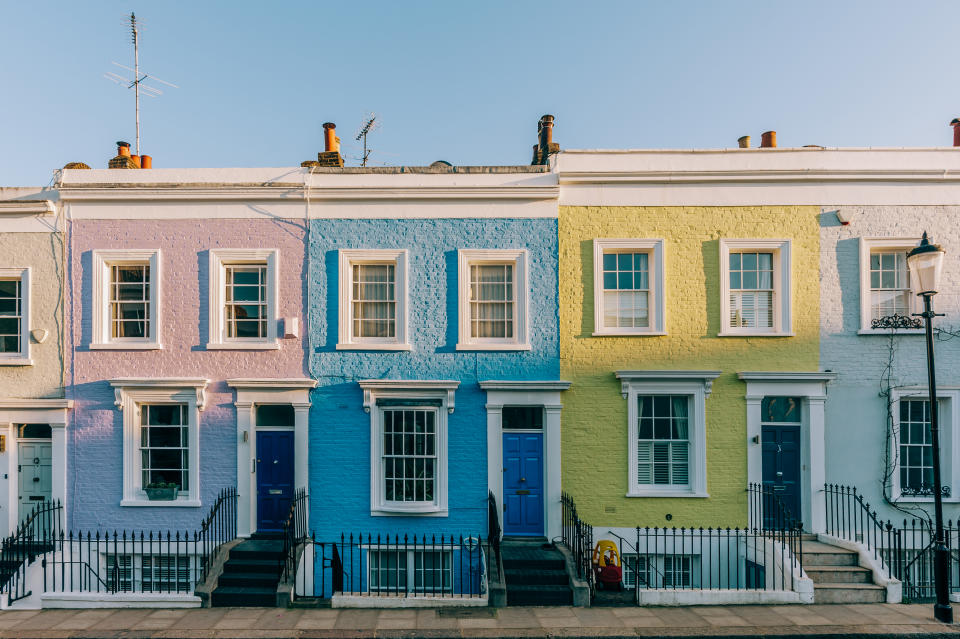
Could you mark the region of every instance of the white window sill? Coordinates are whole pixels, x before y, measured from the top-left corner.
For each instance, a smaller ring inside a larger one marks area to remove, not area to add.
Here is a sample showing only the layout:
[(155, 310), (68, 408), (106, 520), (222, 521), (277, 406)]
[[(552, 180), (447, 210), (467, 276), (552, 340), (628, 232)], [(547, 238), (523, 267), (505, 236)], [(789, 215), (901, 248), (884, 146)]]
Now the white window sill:
[(720, 337), (794, 337), (796, 333), (792, 332), (744, 332), (722, 331), (716, 335)]
[(443, 509), (432, 506), (421, 509), (403, 509), (397, 508), (395, 509), (383, 506), (370, 511), (371, 516), (403, 516), (426, 517), (448, 517), (449, 513), (447, 509)]
[(335, 348), (337, 350), (380, 351), (412, 351), (411, 344), (401, 343), (338, 343)]
[(110, 343), (92, 343), (88, 346), (90, 350), (163, 350), (163, 344), (156, 342), (112, 342)]
[(664, 336), (669, 334), (665, 331), (646, 331), (624, 332), (600, 331), (591, 333), (593, 337), (636, 337), (659, 336)]
[(32, 366), (34, 363), (32, 359), (19, 357), (11, 357), (9, 358), (0, 358), (0, 366)]
[[(893, 498), (896, 503), (934, 503), (934, 497), (904, 496), (901, 495)], [(960, 503), (960, 497), (946, 497), (942, 498), (942, 503)]]
[(870, 329), (861, 329), (857, 331), (857, 335), (888, 335), (892, 334), (899, 335), (925, 335), (925, 329)]
[(457, 351), (527, 351), (532, 350), (530, 344), (508, 343), (459, 343), (455, 346)]
[(634, 491), (628, 492), (625, 496), (629, 498), (642, 498), (646, 497), (659, 498), (708, 498), (709, 494), (705, 492), (696, 492), (688, 490), (658, 490), (654, 489), (652, 490)]
[(210, 343), (206, 344), (206, 350), (279, 350), (281, 347), (277, 340), (266, 342), (236, 342)]
[(168, 501), (141, 499), (133, 498), (135, 499), (123, 499), (120, 504), (123, 507), (191, 507), (195, 508), (201, 506), (201, 501), (198, 499), (180, 499)]

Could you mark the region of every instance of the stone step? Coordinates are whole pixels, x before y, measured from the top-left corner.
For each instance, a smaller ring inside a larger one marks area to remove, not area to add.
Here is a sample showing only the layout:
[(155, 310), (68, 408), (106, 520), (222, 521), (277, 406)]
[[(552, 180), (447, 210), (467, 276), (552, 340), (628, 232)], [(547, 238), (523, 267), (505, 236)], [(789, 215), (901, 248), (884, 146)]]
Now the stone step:
[(832, 584), (824, 583), (814, 585), (814, 603), (819, 604), (881, 603), (886, 602), (886, 591), (885, 587), (872, 584), (856, 584), (850, 583)]
[(808, 542), (803, 544), (802, 550), (804, 566), (854, 566), (858, 565), (858, 554), (854, 551), (818, 542)]
[(215, 607), (276, 607), (276, 588), (254, 587), (219, 587), (211, 593), (211, 605)]
[(275, 571), (270, 573), (260, 572), (248, 573), (235, 571), (225, 572), (218, 578), (218, 587), (266, 587), (275, 589), (279, 581), (279, 576)]
[(507, 585), (507, 606), (540, 606), (573, 605), (572, 593), (569, 587), (556, 585), (551, 586), (543, 585), (519, 585), (513, 586)]
[(808, 565), (803, 568), (808, 576), (812, 579), (815, 584), (824, 583), (831, 583), (835, 584), (846, 583), (859, 583), (872, 584), (872, 572), (868, 569), (857, 566), (818, 566)]
[(541, 570), (565, 570), (565, 563), (562, 557), (554, 558), (544, 557), (540, 558), (508, 559), (505, 555), (503, 561), (504, 570), (520, 571)]
[(275, 559), (238, 559), (232, 558), (224, 563), (224, 573), (234, 572), (247, 573), (264, 573), (274, 575), (279, 575), (281, 568), (281, 562)]
[(569, 585), (569, 579), (565, 570), (532, 570), (522, 569), (518, 570), (510, 569), (505, 569), (505, 582), (508, 586), (513, 584), (520, 585)]

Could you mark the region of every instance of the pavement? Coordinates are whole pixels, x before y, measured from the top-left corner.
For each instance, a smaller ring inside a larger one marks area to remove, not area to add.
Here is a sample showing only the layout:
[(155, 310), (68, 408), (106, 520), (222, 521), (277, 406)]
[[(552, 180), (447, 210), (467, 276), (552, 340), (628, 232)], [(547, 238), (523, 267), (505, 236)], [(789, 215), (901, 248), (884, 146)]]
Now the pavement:
[(0, 638), (104, 638), (246, 638), (403, 639), (579, 637), (809, 637), (813, 636), (890, 638), (907, 636), (952, 637), (960, 634), (960, 625), (943, 625), (932, 619), (932, 605), (870, 604), (844, 605), (777, 605), (602, 608), (539, 607), (419, 609), (288, 609), (266, 608), (147, 609), (8, 610), (0, 612)]

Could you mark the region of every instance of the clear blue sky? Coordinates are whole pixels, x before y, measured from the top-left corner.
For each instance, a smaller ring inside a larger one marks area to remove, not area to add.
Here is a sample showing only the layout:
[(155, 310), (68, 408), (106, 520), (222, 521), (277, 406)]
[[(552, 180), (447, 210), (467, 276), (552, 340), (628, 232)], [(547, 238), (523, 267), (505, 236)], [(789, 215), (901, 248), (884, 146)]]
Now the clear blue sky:
[(115, 152), (114, 141), (134, 139), (133, 94), (101, 77), (116, 62), (132, 64), (127, 16), (132, 9), (145, 23), (141, 49), (141, 68), (179, 85), (157, 99), (142, 99), (142, 147), (158, 167), (295, 166), (322, 150), (322, 122), (336, 121), (349, 164), (358, 164), (359, 146), (352, 140), (366, 112), (375, 111), (384, 123), (370, 138), (374, 164), (426, 164), (442, 158), (456, 164), (528, 164), (540, 114), (556, 115), (555, 140), (564, 148), (714, 148), (735, 146), (738, 136), (777, 129), (780, 146), (947, 146), (953, 141), (948, 122), (960, 114), (958, 2), (889, 0), (546, 2), (271, 2), (143, 1), (23, 2), (0, 0), (0, 185), (42, 185), (67, 161), (82, 161), (101, 169)]

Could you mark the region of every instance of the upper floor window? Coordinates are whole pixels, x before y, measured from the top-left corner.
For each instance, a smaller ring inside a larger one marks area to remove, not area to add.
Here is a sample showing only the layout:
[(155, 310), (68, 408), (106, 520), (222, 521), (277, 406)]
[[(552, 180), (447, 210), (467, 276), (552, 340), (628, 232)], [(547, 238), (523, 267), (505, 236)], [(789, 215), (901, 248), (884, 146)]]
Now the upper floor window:
[(277, 335), (277, 251), (270, 249), (219, 249), (210, 251), (210, 320), (208, 349), (278, 349)]
[[(931, 409), (927, 389), (893, 389), (891, 396), (894, 436), (892, 456), (895, 466), (892, 479), (894, 496), (902, 499), (919, 501), (932, 500), (935, 483), (933, 479), (933, 461), (934, 451), (931, 432)], [(941, 454), (941, 473), (942, 495), (947, 498), (953, 497), (955, 481), (954, 474), (960, 470), (956, 462), (960, 441), (954, 436), (957, 420), (958, 402), (960, 391), (943, 389), (938, 391), (936, 408), (939, 419), (939, 434)]]
[(628, 335), (663, 334), (664, 327), (663, 274), (663, 240), (595, 239), (594, 244), (594, 306), (595, 312), (594, 335)]
[(861, 319), (860, 332), (865, 334), (876, 333), (887, 333), (888, 329), (873, 329), (873, 321), (896, 315), (909, 316), (918, 309), (910, 284), (909, 274), (906, 262), (907, 253), (919, 243), (919, 239), (883, 238), (861, 238), (860, 243)]
[(405, 350), (410, 349), (407, 340), (407, 250), (341, 250), (340, 255), (340, 304), (338, 349)]
[(529, 350), (527, 307), (528, 298), (527, 286), (527, 254), (525, 250), (475, 250), (461, 249), (459, 253), (459, 311), (460, 317), (458, 350)]
[(790, 261), (790, 240), (720, 240), (721, 264), (721, 336), (745, 335), (764, 336), (792, 335)]
[(159, 289), (159, 250), (135, 250), (93, 251), (94, 278), (94, 297), (92, 310), (93, 322), (93, 339), (90, 347), (94, 349), (151, 349), (160, 348), (159, 331), (160, 302)]
[(13, 268), (0, 268), (0, 365), (30, 365), (29, 352), (29, 269)]

